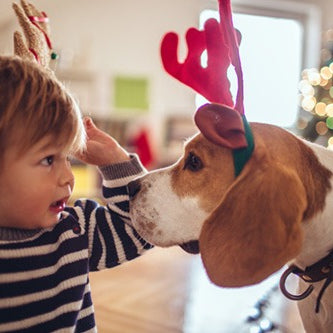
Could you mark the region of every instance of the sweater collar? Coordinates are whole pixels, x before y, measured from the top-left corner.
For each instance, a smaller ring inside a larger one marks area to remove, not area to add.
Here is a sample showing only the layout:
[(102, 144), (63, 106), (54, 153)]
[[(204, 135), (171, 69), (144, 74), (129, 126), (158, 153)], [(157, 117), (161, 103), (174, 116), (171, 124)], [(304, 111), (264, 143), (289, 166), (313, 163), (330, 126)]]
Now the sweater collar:
[(18, 241), (25, 240), (34, 236), (42, 230), (40, 229), (26, 230), (22, 229), (10, 228), (4, 227), (0, 227), (0, 241)]

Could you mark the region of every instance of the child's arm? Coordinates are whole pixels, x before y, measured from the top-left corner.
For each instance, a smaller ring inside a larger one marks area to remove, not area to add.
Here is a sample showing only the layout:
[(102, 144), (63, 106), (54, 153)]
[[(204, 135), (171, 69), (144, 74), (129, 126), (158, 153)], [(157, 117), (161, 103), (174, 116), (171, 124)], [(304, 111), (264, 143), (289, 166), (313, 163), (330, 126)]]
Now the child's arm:
[(87, 134), (87, 150), (77, 157), (87, 163), (98, 165), (103, 178), (103, 195), (107, 203), (107, 206), (101, 206), (95, 202), (90, 200), (85, 200), (76, 202), (72, 213), (79, 222), (88, 238), (89, 246), (90, 270), (99, 270), (108, 267), (112, 267), (132, 259), (140, 255), (152, 246), (141, 238), (132, 227), (129, 216), (129, 198), (127, 188), (127, 184), (133, 179), (147, 173), (136, 156), (130, 155), (112, 138), (96, 127), (89, 118), (84, 120)]

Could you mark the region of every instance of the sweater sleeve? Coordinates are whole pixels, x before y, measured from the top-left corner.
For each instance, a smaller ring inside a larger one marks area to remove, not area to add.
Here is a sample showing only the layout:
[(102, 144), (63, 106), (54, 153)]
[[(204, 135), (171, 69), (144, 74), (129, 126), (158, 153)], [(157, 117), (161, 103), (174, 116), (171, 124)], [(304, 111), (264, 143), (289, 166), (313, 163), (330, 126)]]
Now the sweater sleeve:
[(146, 173), (146, 171), (141, 164), (136, 155), (131, 155), (131, 160), (127, 162), (101, 167), (100, 171), (103, 177), (103, 186), (102, 190), (106, 205), (101, 205), (94, 201), (90, 200), (79, 200), (75, 203), (74, 210), (81, 227), (83, 227), (88, 242), (90, 271), (95, 271), (116, 266), (139, 256), (148, 249), (152, 248), (152, 245), (143, 240), (131, 225), (129, 210), (129, 199), (127, 185), (130, 181)]

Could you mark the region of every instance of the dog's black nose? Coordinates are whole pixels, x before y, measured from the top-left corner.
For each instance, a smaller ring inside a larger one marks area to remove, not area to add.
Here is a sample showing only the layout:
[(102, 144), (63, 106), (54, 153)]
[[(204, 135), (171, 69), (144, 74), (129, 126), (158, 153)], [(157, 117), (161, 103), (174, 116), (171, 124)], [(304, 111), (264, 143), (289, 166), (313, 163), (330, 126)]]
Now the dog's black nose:
[(128, 185), (128, 190), (130, 199), (133, 199), (140, 190), (141, 188), (140, 181), (138, 180), (133, 180), (135, 181), (131, 181)]

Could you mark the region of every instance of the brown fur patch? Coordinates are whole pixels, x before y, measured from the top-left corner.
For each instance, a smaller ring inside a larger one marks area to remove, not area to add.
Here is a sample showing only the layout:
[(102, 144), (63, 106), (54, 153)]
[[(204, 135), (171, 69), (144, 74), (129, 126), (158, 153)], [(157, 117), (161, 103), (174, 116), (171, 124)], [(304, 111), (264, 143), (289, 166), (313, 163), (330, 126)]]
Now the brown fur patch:
[[(173, 189), (179, 197), (187, 197), (185, 196), (199, 197), (201, 208), (208, 212), (213, 211), (216, 207), (226, 190), (234, 182), (234, 178), (233, 158), (230, 149), (224, 148), (211, 143), (200, 134), (189, 141), (185, 147), (184, 154), (171, 171), (171, 181)], [(203, 166), (201, 170), (194, 172), (184, 168), (185, 162), (190, 151), (201, 159)]]
[[(174, 167), (171, 172), (173, 189), (180, 197), (191, 196), (199, 196), (201, 208), (209, 212), (215, 208), (228, 188), (235, 181), (232, 154), (230, 149), (224, 148), (211, 143), (200, 134), (186, 144), (183, 156)], [(326, 196), (328, 192), (331, 188), (329, 180), (333, 173), (321, 165), (313, 151), (304, 143), (296, 137), (288, 132), (278, 127), (265, 124), (252, 123), (251, 125), (255, 138), (255, 143), (260, 140), (266, 148), (271, 159), (295, 169), (307, 190), (307, 196), (308, 206), (304, 215), (304, 220), (313, 217), (316, 213), (324, 208)], [(204, 169), (198, 172), (192, 172), (188, 170), (183, 170), (186, 157), (189, 152), (193, 152), (204, 162)]]
[[(200, 247), (204, 264), (211, 280), (221, 286), (241, 286), (259, 282), (280, 268), (300, 252), (303, 237), (301, 226), (302, 221), (312, 217), (324, 208), (327, 193), (331, 189), (329, 179), (333, 174), (321, 164), (312, 149), (293, 135), (282, 129), (271, 125), (251, 123), (255, 139), (255, 149), (253, 155), (240, 175), (235, 180), (233, 161), (231, 150), (212, 144), (200, 134), (196, 136), (186, 145), (184, 155), (171, 170), (173, 190), (181, 197), (190, 196), (199, 196), (202, 208), (208, 212), (213, 212), (204, 224), (200, 238)], [(203, 161), (203, 168), (195, 172), (183, 168), (187, 156), (191, 151)]]
[(295, 170), (275, 161), (273, 162), (266, 153), (266, 149), (257, 146), (253, 155), (241, 174), (227, 191), (219, 206), (204, 223), (199, 240), (202, 259), (208, 275), (212, 281), (218, 285), (226, 287), (238, 287), (258, 283), (280, 268), (289, 260), (298, 254), (301, 248), (303, 238), (301, 224), (307, 203), (305, 189)]
[(299, 176), (306, 190), (307, 200), (307, 208), (304, 214), (304, 219), (308, 219), (312, 217), (318, 212), (323, 210), (327, 194), (331, 189), (330, 180), (332, 172), (323, 166), (319, 161), (312, 149), (299, 139), (288, 132), (278, 127), (270, 125), (253, 123), (251, 124), (255, 137), (255, 141), (261, 141), (265, 146), (272, 160), (278, 161), (284, 165), (294, 169)]

